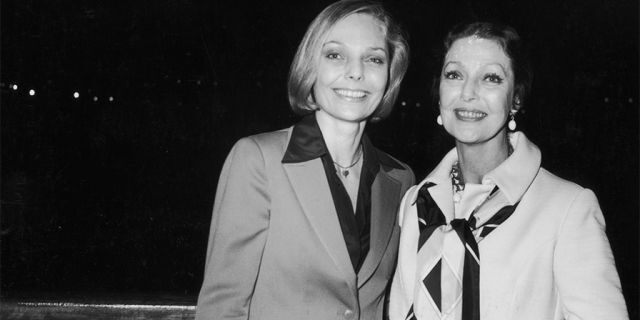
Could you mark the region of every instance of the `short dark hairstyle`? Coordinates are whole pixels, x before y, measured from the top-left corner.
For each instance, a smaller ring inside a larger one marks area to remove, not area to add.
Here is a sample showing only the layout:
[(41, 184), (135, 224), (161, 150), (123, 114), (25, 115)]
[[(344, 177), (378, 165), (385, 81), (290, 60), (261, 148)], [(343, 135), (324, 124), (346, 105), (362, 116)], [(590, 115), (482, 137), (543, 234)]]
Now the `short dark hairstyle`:
[[(522, 107), (526, 97), (530, 91), (533, 75), (529, 58), (528, 51), (516, 30), (509, 26), (498, 23), (486, 22), (471, 22), (457, 25), (448, 32), (443, 44), (443, 49), (440, 56), (440, 66), (443, 67), (445, 57), (454, 42), (460, 39), (474, 36), (483, 39), (495, 41), (504, 51), (506, 55), (511, 61), (511, 65), (514, 75), (514, 95), (518, 97), (520, 107)], [(440, 73), (434, 77), (434, 86), (433, 88), (434, 96), (439, 99), (439, 89), (442, 69), (440, 69)]]
[(323, 37), (337, 22), (353, 14), (368, 14), (380, 22), (384, 30), (390, 56), (389, 71), (389, 76), (384, 96), (370, 119), (376, 121), (389, 115), (392, 110), (398, 95), (401, 82), (406, 72), (409, 61), (409, 47), (401, 27), (396, 23), (379, 2), (364, 0), (342, 0), (334, 3), (325, 8), (313, 21), (308, 28), (298, 48), (291, 65), (288, 81), (288, 91), (289, 101), (293, 111), (299, 114), (306, 114), (317, 109), (312, 93), (317, 74), (316, 65), (320, 55)]

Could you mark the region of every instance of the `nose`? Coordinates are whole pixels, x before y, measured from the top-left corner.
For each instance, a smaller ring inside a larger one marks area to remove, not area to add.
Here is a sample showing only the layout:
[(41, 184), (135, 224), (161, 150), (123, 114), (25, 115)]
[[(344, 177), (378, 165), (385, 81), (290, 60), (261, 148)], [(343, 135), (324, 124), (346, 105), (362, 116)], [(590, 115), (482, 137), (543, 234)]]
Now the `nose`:
[(352, 60), (348, 62), (347, 66), (346, 75), (349, 79), (358, 81), (362, 79), (363, 77), (363, 66), (361, 61), (357, 60)]
[(477, 97), (476, 89), (476, 82), (471, 79), (469, 79), (465, 81), (465, 82), (462, 89), (461, 96), (462, 100), (467, 102), (473, 100)]

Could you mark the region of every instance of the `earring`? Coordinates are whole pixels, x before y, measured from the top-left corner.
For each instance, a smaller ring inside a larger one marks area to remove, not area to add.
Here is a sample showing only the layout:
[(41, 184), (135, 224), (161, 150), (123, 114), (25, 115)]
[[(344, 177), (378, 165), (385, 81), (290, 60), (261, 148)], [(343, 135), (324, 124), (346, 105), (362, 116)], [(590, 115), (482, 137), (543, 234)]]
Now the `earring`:
[(514, 105), (516, 106), (520, 106), (521, 101), (520, 100), (519, 96), (517, 94), (514, 98)]
[(510, 120), (508, 123), (508, 127), (511, 131), (515, 131), (516, 127), (517, 127), (515, 119), (516, 110), (512, 110), (510, 114)]
[(443, 125), (443, 121), (441, 115), (438, 115), (436, 120), (437, 124), (441, 126)]

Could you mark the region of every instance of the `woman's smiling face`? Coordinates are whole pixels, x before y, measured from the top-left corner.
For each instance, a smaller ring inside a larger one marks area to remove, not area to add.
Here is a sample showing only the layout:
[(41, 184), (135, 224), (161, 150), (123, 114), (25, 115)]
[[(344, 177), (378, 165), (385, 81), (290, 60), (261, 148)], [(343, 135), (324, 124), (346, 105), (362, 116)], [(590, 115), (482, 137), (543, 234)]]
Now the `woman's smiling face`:
[(445, 130), (460, 143), (475, 144), (486, 142), (498, 137), (503, 137), (506, 132), (505, 124), (513, 104), (514, 76), (510, 59), (499, 44), (495, 41), (472, 36), (456, 40), (451, 46), (445, 57), (439, 89), (440, 99), (440, 110)]
[(337, 120), (353, 122), (361, 122), (366, 120), (378, 107), (385, 92), (388, 79), (389, 67), (389, 56), (387, 50), (385, 31), (381, 23), (371, 16), (366, 14), (353, 14), (337, 22), (329, 31), (320, 48), (321, 52), (317, 66), (317, 76), (313, 90), (314, 99), (319, 108), (319, 112), (324, 113)]

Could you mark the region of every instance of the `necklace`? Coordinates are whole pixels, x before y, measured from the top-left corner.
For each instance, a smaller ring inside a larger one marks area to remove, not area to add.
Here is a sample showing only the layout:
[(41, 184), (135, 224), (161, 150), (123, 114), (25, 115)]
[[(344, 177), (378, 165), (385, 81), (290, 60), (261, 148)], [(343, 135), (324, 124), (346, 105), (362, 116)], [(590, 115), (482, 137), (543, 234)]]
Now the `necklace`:
[(333, 162), (342, 176), (346, 178), (349, 174), (350, 173), (349, 170), (350, 169), (356, 165), (360, 160), (362, 157), (362, 152), (360, 147), (359, 150), (356, 160), (354, 160), (354, 162), (348, 166), (342, 166), (336, 162), (334, 160)]
[[(461, 200), (465, 187), (465, 183), (463, 175), (461, 170), (459, 161), (456, 161), (452, 166), (450, 175), (452, 180), (453, 191), (454, 191), (453, 199), (456, 204)], [(514, 150), (512, 144), (507, 141), (508, 156), (511, 156)]]
[(465, 188), (465, 184), (463, 176), (459, 166), (459, 162), (455, 162), (452, 167), (451, 172), (452, 185), (454, 190), (454, 195), (453, 197), (454, 203), (458, 203), (461, 200), (462, 194)]

